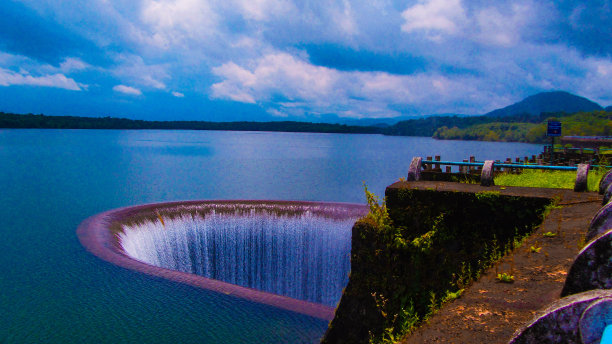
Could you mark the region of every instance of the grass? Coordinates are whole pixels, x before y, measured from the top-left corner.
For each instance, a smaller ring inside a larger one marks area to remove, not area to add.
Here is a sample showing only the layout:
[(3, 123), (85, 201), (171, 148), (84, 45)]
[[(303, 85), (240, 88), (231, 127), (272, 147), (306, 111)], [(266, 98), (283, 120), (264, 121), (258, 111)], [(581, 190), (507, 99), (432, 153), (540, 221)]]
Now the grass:
[(513, 276), (510, 274), (504, 272), (504, 273), (497, 274), (497, 275), (496, 279), (500, 282), (505, 283), (513, 283), (514, 281), (514, 276)]
[[(522, 174), (509, 174), (507, 173), (501, 174), (494, 178), (495, 185), (506, 186), (523, 186), (530, 187), (553, 188), (573, 189), (576, 178), (576, 171), (553, 171), (531, 170), (523, 170)], [(598, 169), (589, 170), (587, 183), (589, 191), (598, 191), (598, 185), (600, 180), (607, 171)]]
[(530, 247), (530, 252), (533, 253), (539, 253), (541, 251), (542, 247), (537, 245), (537, 244)]

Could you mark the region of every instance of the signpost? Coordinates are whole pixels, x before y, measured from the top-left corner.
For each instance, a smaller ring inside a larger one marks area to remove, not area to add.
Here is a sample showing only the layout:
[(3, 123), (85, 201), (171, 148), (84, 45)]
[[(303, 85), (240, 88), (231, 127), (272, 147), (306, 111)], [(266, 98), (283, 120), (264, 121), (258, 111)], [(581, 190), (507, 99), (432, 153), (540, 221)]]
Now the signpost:
[(548, 122), (547, 131), (547, 136), (551, 137), (551, 148), (550, 152), (551, 156), (551, 165), (554, 164), (554, 138), (556, 137), (560, 137), (561, 135), (562, 130), (562, 126), (561, 122), (549, 120)]

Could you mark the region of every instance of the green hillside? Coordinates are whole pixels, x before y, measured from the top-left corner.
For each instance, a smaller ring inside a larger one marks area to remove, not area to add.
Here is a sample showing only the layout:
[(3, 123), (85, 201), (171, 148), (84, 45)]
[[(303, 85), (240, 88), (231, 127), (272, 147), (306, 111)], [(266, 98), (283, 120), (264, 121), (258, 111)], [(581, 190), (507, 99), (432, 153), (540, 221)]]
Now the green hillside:
[(507, 122), (500, 122), (499, 117), (497, 122), (478, 124), (462, 128), (444, 126), (439, 128), (434, 132), (433, 137), (439, 139), (494, 141), (520, 142), (541, 143), (547, 140), (546, 134), (547, 120), (559, 120), (562, 124), (562, 130), (563, 136), (612, 136), (612, 111), (594, 111), (592, 112), (581, 112), (571, 115), (559, 114), (555, 116), (550, 115), (538, 123), (518, 122), (511, 123)]

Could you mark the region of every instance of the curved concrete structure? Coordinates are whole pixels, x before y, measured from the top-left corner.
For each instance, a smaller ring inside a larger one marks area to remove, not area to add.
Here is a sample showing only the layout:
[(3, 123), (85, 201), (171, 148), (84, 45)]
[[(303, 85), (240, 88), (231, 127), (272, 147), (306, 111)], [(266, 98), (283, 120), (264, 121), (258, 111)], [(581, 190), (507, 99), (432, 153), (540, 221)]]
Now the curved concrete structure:
[(535, 318), (522, 328), (518, 330), (508, 344), (542, 344), (546, 343), (553, 344), (583, 344), (581, 332), (589, 332), (586, 337), (598, 339), (602, 337), (602, 332), (598, 331), (601, 327), (602, 319), (594, 321), (587, 311), (590, 306), (597, 305), (604, 299), (606, 306), (612, 296), (612, 290), (595, 290), (591, 291), (572, 295), (559, 300), (537, 314)]
[(612, 229), (612, 203), (608, 203), (602, 207), (592, 219), (586, 234), (585, 240), (590, 241), (596, 237), (604, 233), (609, 229)]
[(605, 205), (610, 202), (610, 200), (612, 197), (612, 184), (608, 184), (608, 185), (603, 195), (602, 205)]
[(612, 169), (611, 169), (604, 175), (600, 181), (599, 186), (599, 194), (604, 194), (604, 193), (608, 187), (612, 182)]
[(578, 254), (568, 273), (564, 287), (561, 294), (561, 297), (596, 289), (612, 289), (612, 228), (605, 233), (590, 241)]
[(141, 222), (145, 219), (159, 220), (165, 227), (163, 218), (172, 218), (173, 214), (190, 214), (196, 216), (212, 211), (214, 213), (229, 213), (238, 211), (242, 214), (249, 212), (264, 211), (281, 215), (310, 214), (325, 218), (338, 219), (357, 219), (367, 213), (367, 206), (355, 204), (277, 201), (185, 201), (134, 206), (112, 210), (92, 216), (81, 223), (77, 230), (79, 240), (87, 250), (102, 259), (122, 267), (138, 271), (150, 275), (165, 278), (174, 281), (260, 303), (327, 320), (332, 320), (335, 308), (326, 305), (296, 299), (236, 285), (190, 273), (178, 271), (148, 264), (130, 257), (123, 248), (119, 240), (122, 225)]

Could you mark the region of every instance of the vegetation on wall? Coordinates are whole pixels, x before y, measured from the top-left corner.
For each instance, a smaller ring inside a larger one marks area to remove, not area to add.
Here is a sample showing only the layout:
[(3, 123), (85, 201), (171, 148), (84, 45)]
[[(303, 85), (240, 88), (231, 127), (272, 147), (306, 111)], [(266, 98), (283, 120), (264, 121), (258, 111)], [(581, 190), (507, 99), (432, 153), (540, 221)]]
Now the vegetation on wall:
[(392, 187), (387, 188), (386, 202), (382, 203), (366, 189), (366, 197), (370, 206), (370, 214), (356, 223), (353, 229), (353, 243), (351, 255), (351, 276), (333, 320), (324, 338), (323, 343), (383, 343), (396, 341), (437, 310), (442, 304), (460, 296), (464, 288), (477, 278), (481, 272), (499, 259), (506, 251), (511, 249), (541, 221), (543, 209), (551, 201), (547, 199), (514, 197), (501, 195), (497, 192), (448, 192)]

